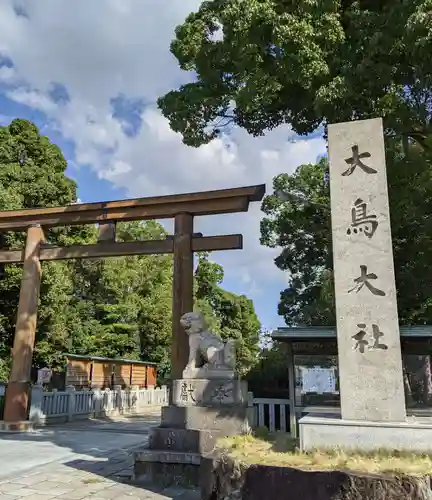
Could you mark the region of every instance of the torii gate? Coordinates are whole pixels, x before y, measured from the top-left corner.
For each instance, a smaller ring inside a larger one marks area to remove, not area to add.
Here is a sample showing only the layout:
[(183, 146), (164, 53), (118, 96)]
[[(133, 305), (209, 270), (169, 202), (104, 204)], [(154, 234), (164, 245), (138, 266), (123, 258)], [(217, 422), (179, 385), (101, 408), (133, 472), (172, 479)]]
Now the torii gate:
[[(12, 369), (6, 393), (4, 421), (13, 423), (26, 421), (33, 351), (34, 347), (37, 316), (37, 308), (41, 276), (41, 261), (90, 258), (100, 258), (144, 254), (174, 254), (172, 333), (171, 361), (173, 378), (180, 378), (188, 360), (188, 339), (180, 324), (181, 315), (193, 309), (193, 252), (238, 249), (242, 249), (242, 234), (203, 237), (201, 233), (193, 233), (193, 220), (196, 216), (244, 212), (248, 211), (250, 201), (262, 201), (265, 191), (265, 184), (248, 187), (107, 202), (79, 204), (63, 207), (30, 209), (0, 212), (0, 232), (17, 231), (27, 231), (25, 250), (0, 250), (0, 263), (23, 263), (23, 270), (12, 354)], [(121, 221), (161, 219), (174, 218), (175, 222), (174, 236), (169, 236), (164, 240), (115, 242), (115, 223)], [(97, 244), (61, 247), (45, 244), (43, 229), (61, 226), (86, 224), (99, 223), (99, 240)]]

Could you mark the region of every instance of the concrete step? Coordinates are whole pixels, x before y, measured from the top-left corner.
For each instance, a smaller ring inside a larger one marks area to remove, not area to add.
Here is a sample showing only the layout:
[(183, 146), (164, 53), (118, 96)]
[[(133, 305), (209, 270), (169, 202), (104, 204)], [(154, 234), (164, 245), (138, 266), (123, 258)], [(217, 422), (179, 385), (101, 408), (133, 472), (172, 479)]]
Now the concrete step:
[(240, 406), (207, 407), (199, 406), (192, 407), (166, 406), (162, 408), (162, 418), (161, 427), (166, 428), (171, 428), (218, 431), (221, 436), (228, 436), (242, 434), (248, 426), (248, 408)]
[(171, 486), (196, 487), (200, 486), (200, 474), (201, 454), (197, 453), (188, 453), (176, 451), (147, 449), (134, 452), (134, 472), (132, 480), (136, 483), (147, 484), (151, 483), (160, 486), (167, 487)]
[(217, 431), (205, 430), (185, 429), (161, 427), (151, 428), (149, 442), (149, 449), (156, 450), (166, 450), (183, 452), (188, 453), (206, 453), (210, 452), (214, 449), (216, 439), (220, 433)]

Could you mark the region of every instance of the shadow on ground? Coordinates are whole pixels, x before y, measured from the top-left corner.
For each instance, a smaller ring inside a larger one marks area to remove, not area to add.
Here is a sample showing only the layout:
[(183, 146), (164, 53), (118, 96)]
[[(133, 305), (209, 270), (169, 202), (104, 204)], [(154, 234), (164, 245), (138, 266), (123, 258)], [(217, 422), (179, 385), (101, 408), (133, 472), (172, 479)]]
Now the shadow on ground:
[(37, 429), (34, 433), (20, 434), (0, 434), (0, 456), (2, 456), (2, 466), (0, 472), (0, 488), (3, 483), (12, 483), (19, 478), (26, 476), (43, 475), (50, 485), (59, 480), (60, 488), (66, 486), (61, 481), (73, 477), (75, 487), (81, 491), (85, 491), (85, 498), (99, 491), (104, 494), (106, 490), (115, 495), (106, 498), (117, 498), (125, 495), (152, 500), (174, 499), (179, 500), (196, 500), (200, 498), (199, 492), (176, 488), (159, 488), (151, 485), (133, 484), (132, 480), (133, 464), (132, 452), (136, 449), (141, 448), (147, 444), (150, 428), (160, 424), (160, 408), (150, 414), (138, 416), (126, 416), (108, 419), (95, 419), (76, 421), (68, 424), (52, 425)]
[(146, 415), (114, 418), (108, 419), (91, 419), (71, 422), (67, 424), (53, 425), (37, 428), (33, 433), (0, 433), (0, 455), (2, 459), (2, 466), (0, 470), (0, 480), (25, 472), (36, 467), (56, 462), (61, 463), (76, 460), (86, 460), (103, 455), (107, 456), (111, 453), (122, 452), (147, 445), (150, 428), (159, 425), (160, 419), (160, 409), (156, 409)]
[[(86, 477), (82, 480), (84, 484), (95, 484), (102, 483), (108, 480), (116, 483), (123, 484), (136, 488), (135, 495), (141, 494), (145, 493), (145, 498), (150, 500), (154, 497), (148, 495), (153, 493), (155, 500), (169, 499), (184, 500), (200, 500), (200, 493), (196, 490), (185, 490), (184, 488), (174, 487), (164, 488), (149, 484), (134, 483), (132, 479), (133, 467), (133, 460), (131, 452), (123, 454), (118, 454), (105, 457), (102, 456), (94, 460), (74, 460), (64, 463), (64, 465), (71, 468), (83, 472)], [(135, 493), (130, 491), (131, 496)]]

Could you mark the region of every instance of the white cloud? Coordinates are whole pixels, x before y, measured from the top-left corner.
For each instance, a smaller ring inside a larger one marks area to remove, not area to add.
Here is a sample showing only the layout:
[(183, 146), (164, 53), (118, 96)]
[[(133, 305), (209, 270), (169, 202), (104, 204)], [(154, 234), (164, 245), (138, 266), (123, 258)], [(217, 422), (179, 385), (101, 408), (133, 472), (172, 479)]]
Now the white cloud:
[(17, 75), (15, 69), (11, 67), (6, 66), (2, 66), (1, 68), (0, 66), (0, 83), (2, 83), (10, 85), (17, 83)]
[[(74, 142), (77, 164), (90, 165), (99, 176), (127, 190), (129, 196), (133, 197), (233, 187), (265, 182), (270, 193), (272, 176), (282, 172), (289, 172), (302, 162), (312, 162), (326, 149), (322, 139), (287, 141), (293, 136), (288, 127), (280, 127), (264, 137), (252, 138), (243, 131), (234, 129), (230, 135), (197, 149), (184, 146), (179, 135), (171, 131), (167, 122), (153, 105), (157, 97), (190, 78), (178, 69), (176, 62), (168, 50), (175, 26), (183, 21), (187, 14), (198, 7), (200, 0), (145, 0), (77, 0), (70, 2), (63, 0), (23, 0), (21, 4), (28, 16), (16, 16), (10, 0), (0, 0), (0, 54), (11, 59), (15, 68), (0, 68), (0, 82), (8, 83), (24, 82), (22, 86), (14, 88), (7, 94), (11, 99), (46, 113), (65, 138)], [(278, 280), (282, 285), (287, 279), (273, 265), (274, 251), (259, 246), (260, 207), (256, 203), (247, 214), (208, 217), (197, 221), (197, 230), (209, 234), (243, 232), (245, 251), (225, 253), (218, 258), (225, 267), (226, 273), (238, 277), (239, 287), (257, 294), (268, 282)], [(146, 105), (140, 114), (143, 125), (134, 137), (125, 135), (124, 123), (114, 118), (111, 100), (121, 94), (129, 98), (141, 99)], [(64, 85), (70, 98), (68, 102), (55, 103), (50, 96), (53, 82)]]
[(19, 88), (11, 91), (6, 92), (6, 96), (10, 99), (18, 103), (26, 105), (30, 107), (41, 111), (45, 113), (50, 116), (57, 114), (58, 105), (54, 102), (46, 95), (43, 92), (35, 90), (27, 90)]

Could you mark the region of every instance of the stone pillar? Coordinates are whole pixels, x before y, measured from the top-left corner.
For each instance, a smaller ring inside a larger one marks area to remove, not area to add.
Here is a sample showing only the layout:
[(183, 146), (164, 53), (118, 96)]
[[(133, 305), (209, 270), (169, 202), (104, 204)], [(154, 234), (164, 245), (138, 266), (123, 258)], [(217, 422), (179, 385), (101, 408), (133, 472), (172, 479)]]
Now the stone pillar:
[(94, 400), (94, 417), (97, 418), (103, 416), (103, 396), (101, 391), (100, 388), (95, 388), (93, 389), (92, 389)]
[(391, 234), (382, 119), (373, 119), (329, 125), (328, 130), (331, 198), (331, 208), (339, 367), (342, 419), (402, 422), (406, 417), (400, 341)]
[(67, 421), (69, 422), (73, 420), (74, 419), (75, 411), (75, 405), (76, 407), (75, 401), (76, 391), (74, 386), (68, 386), (67, 385), (66, 390), (68, 394), (68, 410)]
[(23, 269), (13, 348), (12, 353), (12, 369), (6, 392), (4, 418), (5, 422), (18, 422), (27, 420), (29, 392), (31, 387), (30, 381), (37, 317), (37, 310), (41, 276), (41, 266), (39, 258), (40, 245), (43, 240), (43, 231), (39, 225), (34, 225), (27, 230), (26, 246), (24, 252)]
[(37, 424), (41, 423), (46, 419), (42, 411), (43, 393), (43, 385), (34, 385), (31, 390), (31, 394), (29, 414), (29, 420)]
[(180, 319), (182, 315), (193, 310), (193, 266), (194, 264), (192, 246), (193, 224), (193, 216), (187, 213), (182, 213), (175, 216), (174, 247), (173, 297), (172, 320), (172, 334), (171, 357), (172, 370), (171, 375), (171, 379), (180, 379), (188, 361), (189, 348), (188, 343), (188, 338), (180, 323)]
[(115, 398), (114, 403), (115, 401), (115, 411), (119, 413), (122, 413), (123, 405), (122, 385), (115, 385), (114, 388)]

